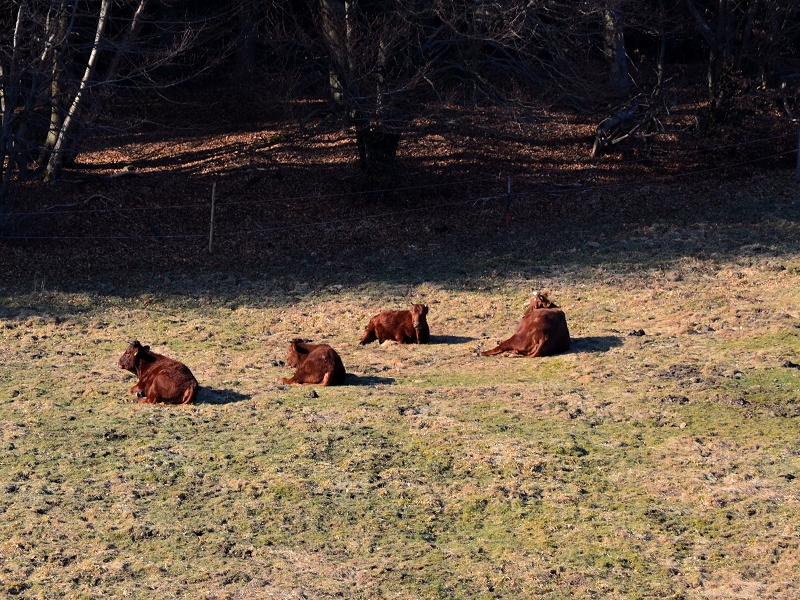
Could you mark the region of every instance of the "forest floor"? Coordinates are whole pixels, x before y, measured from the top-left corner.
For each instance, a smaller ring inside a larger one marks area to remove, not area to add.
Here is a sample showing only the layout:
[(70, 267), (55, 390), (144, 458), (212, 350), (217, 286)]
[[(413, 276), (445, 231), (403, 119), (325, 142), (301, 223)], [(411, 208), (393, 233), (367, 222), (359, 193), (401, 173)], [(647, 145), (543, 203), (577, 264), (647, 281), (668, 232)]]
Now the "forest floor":
[[(241, 119), (218, 107), (213, 115), (156, 112), (172, 129), (142, 126), (89, 140), (89, 149), (55, 186), (23, 181), (14, 195), (20, 239), (5, 241), (0, 256), (0, 591), (17, 597), (398, 598), (797, 598), (800, 578), (800, 187), (794, 178), (796, 131), (751, 126), (753, 137), (737, 138), (759, 111), (739, 115), (741, 126), (708, 139), (698, 134), (693, 107), (675, 105), (651, 156), (623, 143), (613, 154), (590, 160), (593, 122), (561, 112), (541, 121), (454, 107), (408, 131), (390, 189), (364, 183), (351, 136), (322, 121), (298, 126), (315, 105), (298, 104), (283, 119)], [(115, 364), (131, 338), (188, 364), (203, 387), (196, 406), (139, 406), (126, 393), (134, 381)], [(567, 314), (573, 345), (565, 354), (536, 360), (476, 355), (513, 331), (533, 289), (546, 289)], [(339, 351), (350, 375), (341, 388), (279, 386), (290, 338), (329, 342)], [(431, 345), (358, 345), (370, 315), (414, 301), (428, 303)], [(212, 184), (216, 187), (213, 250), (208, 250)]]

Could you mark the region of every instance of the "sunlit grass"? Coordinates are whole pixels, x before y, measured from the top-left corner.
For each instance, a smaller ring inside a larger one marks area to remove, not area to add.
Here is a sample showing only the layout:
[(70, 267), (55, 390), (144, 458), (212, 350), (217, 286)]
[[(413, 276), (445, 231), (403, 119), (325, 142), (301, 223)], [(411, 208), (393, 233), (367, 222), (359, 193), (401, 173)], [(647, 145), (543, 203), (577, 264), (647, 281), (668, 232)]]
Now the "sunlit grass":
[[(410, 288), (370, 284), (280, 298), (251, 294), (210, 303), (199, 297), (154, 292), (126, 297), (41, 290), (3, 298), (0, 316), (0, 443), (5, 448), (0, 463), (0, 590), (23, 597), (102, 596), (286, 597), (300, 590), (308, 597), (402, 598), (591, 597), (645, 598), (765, 597), (794, 598), (799, 574), (797, 481), (800, 464), (800, 370), (782, 366), (786, 360), (800, 361), (796, 273), (751, 259), (746, 276), (725, 287), (734, 264), (693, 262), (701, 274), (657, 282), (636, 271), (578, 267), (534, 282), (503, 280), (477, 291), (427, 282)], [(479, 357), (475, 351), (512, 332), (532, 286), (548, 286), (567, 313), (574, 340), (570, 353), (541, 360)], [(197, 406), (156, 408), (128, 402), (132, 376), (118, 369), (115, 362), (131, 338), (189, 364), (203, 387)], [(347, 386), (315, 389), (279, 386), (288, 340), (299, 335), (337, 347), (351, 376)], [(405, 305), (411, 297), (430, 302), (433, 344), (426, 346), (358, 345), (359, 333), (377, 310)]]

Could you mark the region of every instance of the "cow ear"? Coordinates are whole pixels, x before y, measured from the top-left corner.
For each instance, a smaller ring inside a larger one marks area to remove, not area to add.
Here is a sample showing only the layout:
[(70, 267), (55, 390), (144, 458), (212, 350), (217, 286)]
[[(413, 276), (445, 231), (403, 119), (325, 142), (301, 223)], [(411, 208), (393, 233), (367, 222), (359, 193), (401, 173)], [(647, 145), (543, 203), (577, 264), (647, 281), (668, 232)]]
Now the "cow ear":
[(150, 346), (149, 345), (147, 346), (142, 346), (141, 349), (144, 353), (146, 353), (150, 350)]

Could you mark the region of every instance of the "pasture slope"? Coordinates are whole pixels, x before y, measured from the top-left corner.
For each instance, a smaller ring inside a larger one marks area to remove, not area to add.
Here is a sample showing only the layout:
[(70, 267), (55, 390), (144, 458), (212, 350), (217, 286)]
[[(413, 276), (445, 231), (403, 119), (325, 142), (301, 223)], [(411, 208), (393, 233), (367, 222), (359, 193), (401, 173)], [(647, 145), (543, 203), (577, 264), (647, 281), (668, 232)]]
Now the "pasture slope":
[[(524, 227), (475, 251), (464, 252), (471, 231), (438, 246), (396, 252), (373, 264), (340, 275), (296, 259), (285, 271), (219, 267), (167, 270), (127, 265), (123, 283), (115, 266), (90, 278), (16, 271), (13, 263), (42, 249), (22, 246), (4, 250), (0, 308), (0, 595), (21, 598), (580, 598), (793, 599), (800, 596), (800, 300), (800, 204), (796, 185), (787, 170), (734, 182), (741, 200), (719, 209), (720, 219), (671, 219), (555, 235), (547, 249)], [(126, 395), (133, 378), (115, 365), (130, 338), (189, 365), (203, 387), (197, 405), (173, 407), (135, 405)], [(547, 288), (566, 313), (574, 342), (569, 353), (537, 360), (476, 356), (513, 330), (533, 289)], [(299, 336), (336, 347), (350, 375), (344, 387), (316, 388), (278, 385), (288, 340)], [(384, 308), (406, 308), (411, 301), (428, 303), (431, 345), (358, 345), (368, 318)]]

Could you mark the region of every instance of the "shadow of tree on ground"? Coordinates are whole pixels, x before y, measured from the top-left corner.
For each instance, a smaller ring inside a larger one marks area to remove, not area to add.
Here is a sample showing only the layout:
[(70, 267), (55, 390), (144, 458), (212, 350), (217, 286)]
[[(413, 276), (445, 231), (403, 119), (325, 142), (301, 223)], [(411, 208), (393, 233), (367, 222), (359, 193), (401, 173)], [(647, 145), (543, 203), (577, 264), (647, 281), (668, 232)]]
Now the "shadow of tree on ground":
[(234, 390), (228, 389), (217, 389), (210, 386), (201, 386), (198, 392), (196, 402), (203, 404), (212, 404), (219, 405), (245, 401), (251, 399), (253, 395), (243, 394)]

